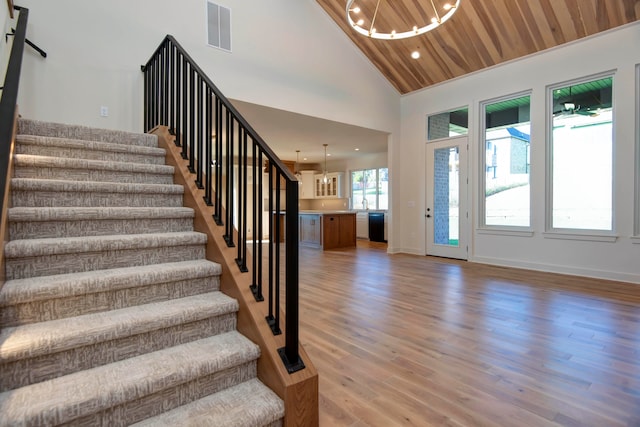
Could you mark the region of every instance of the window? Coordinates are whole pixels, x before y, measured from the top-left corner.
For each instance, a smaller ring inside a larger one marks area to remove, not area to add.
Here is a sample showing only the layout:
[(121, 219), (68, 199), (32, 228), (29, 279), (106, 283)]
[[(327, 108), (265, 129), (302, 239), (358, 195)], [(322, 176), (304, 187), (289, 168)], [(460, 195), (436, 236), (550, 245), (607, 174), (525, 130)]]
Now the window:
[(549, 98), (552, 102), (549, 157), (551, 202), (550, 225), (552, 229), (589, 230), (613, 231), (613, 127), (612, 86), (613, 80), (611, 76), (588, 81), (577, 82), (567, 86), (549, 88)]
[(373, 209), (388, 210), (388, 168), (379, 168), (377, 169), (356, 170), (351, 172), (351, 196), (353, 209)]
[(520, 95), (488, 101), (481, 104), (481, 109), (483, 116), (484, 139), (481, 170), (484, 170), (483, 184), (484, 188), (484, 226), (530, 227), (530, 221), (530, 95)]
[(427, 140), (430, 141), (438, 139), (459, 136), (468, 134), (468, 108), (462, 108), (462, 109), (440, 113), (428, 116), (427, 123)]

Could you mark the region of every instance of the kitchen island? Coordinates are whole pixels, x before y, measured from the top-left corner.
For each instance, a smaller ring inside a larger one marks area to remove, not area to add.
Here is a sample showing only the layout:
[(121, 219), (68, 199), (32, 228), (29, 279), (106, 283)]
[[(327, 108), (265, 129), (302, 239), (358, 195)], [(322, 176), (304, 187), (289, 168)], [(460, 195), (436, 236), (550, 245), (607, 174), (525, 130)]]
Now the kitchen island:
[(356, 246), (356, 216), (355, 212), (346, 210), (326, 211), (315, 210), (311, 211), (304, 210), (299, 212), (299, 245), (320, 248), (324, 250)]

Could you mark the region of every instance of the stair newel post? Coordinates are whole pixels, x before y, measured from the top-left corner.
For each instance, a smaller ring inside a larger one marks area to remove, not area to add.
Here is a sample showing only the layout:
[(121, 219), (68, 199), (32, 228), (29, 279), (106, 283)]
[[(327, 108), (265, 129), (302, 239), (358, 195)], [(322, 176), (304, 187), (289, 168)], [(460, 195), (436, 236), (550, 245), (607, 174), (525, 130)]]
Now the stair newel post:
[(169, 93), (169, 53), (170, 55), (169, 46), (169, 41), (170, 40), (166, 39), (163, 47), (162, 54), (162, 100), (161, 104), (162, 108), (162, 116), (160, 124), (167, 125), (169, 124), (168, 115)]
[(143, 74), (143, 128), (144, 132), (148, 132), (150, 130), (149, 125), (149, 116), (148, 118), (149, 110), (148, 106), (149, 102), (149, 77), (146, 64), (141, 67)]
[(298, 222), (298, 201), (299, 193), (298, 182), (287, 180), (286, 187), (285, 246), (286, 255), (285, 276), (285, 303), (286, 307), (285, 320), (285, 347), (278, 350), (281, 357), (289, 373), (292, 373), (305, 368), (304, 364), (298, 353), (299, 341), (299, 253), (298, 239), (299, 235)]

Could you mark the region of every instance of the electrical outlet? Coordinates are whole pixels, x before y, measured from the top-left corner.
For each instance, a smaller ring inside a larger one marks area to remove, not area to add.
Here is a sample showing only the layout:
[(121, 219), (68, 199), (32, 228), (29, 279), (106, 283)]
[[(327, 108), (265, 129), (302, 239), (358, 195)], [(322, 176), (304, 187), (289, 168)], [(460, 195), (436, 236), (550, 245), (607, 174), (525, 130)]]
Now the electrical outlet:
[(100, 116), (103, 117), (108, 117), (109, 112), (108, 111), (108, 107), (106, 106), (101, 106), (100, 109)]

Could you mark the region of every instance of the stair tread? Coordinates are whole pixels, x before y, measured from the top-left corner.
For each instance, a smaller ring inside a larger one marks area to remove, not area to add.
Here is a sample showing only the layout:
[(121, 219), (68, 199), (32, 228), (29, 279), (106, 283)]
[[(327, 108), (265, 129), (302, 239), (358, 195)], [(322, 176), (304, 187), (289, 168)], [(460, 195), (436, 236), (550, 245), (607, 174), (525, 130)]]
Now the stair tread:
[(157, 247), (205, 244), (207, 239), (206, 234), (193, 231), (188, 232), (152, 233), (143, 234), (92, 236), (30, 239), (15, 240), (7, 242), (4, 249), (6, 259), (77, 253), (78, 252), (93, 252), (115, 250), (153, 248)]
[(62, 192), (60, 191), (75, 192), (83, 191), (88, 192), (134, 193), (163, 194), (183, 194), (184, 190), (183, 186), (175, 184), (126, 183), (94, 181), (72, 181), (34, 178), (11, 178), (11, 189), (14, 191), (32, 191), (37, 190)]
[(164, 157), (167, 151), (162, 148), (142, 146), (115, 143), (57, 137), (37, 135), (18, 134), (15, 141), (19, 144), (43, 145), (56, 146), (63, 148), (76, 148), (97, 151), (118, 152), (122, 153), (141, 154), (153, 156)]
[(278, 420), (284, 417), (284, 405), (282, 401), (276, 394), (257, 379), (252, 379), (242, 383), (159, 415), (142, 421), (132, 425), (132, 427), (187, 426), (220, 426), (259, 427)]
[(18, 134), (23, 134), (48, 136), (113, 143), (142, 146), (157, 147), (157, 136), (149, 134), (135, 132), (116, 130), (85, 126), (42, 121), (20, 118), (18, 121)]
[(93, 271), (63, 274), (20, 279), (8, 280), (0, 290), (0, 307), (30, 302), (110, 291), (138, 286), (145, 286), (150, 284), (200, 278), (220, 275), (222, 270), (219, 264), (203, 259), (186, 261)]
[(215, 372), (256, 360), (259, 355), (259, 347), (235, 331), (195, 341), (64, 376), (12, 390), (0, 393), (0, 425), (56, 425), (158, 392)]
[(0, 362), (4, 363), (22, 358), (39, 356), (54, 353), (101, 342), (114, 340), (176, 325), (188, 323), (238, 311), (238, 302), (220, 292), (214, 292), (114, 310), (12, 327), (3, 328), (0, 332)]
[(161, 165), (130, 162), (119, 162), (99, 160), (56, 157), (27, 154), (14, 154), (14, 168), (30, 166), (30, 167), (47, 168), (81, 169), (120, 172), (156, 174), (173, 175), (174, 171), (174, 167), (166, 165)]
[(194, 218), (194, 212), (192, 208), (180, 207), (14, 207), (8, 209), (8, 221), (13, 222), (58, 221), (71, 220), (75, 221), (82, 220), (146, 219), (163, 218), (161, 219), (176, 218)]

